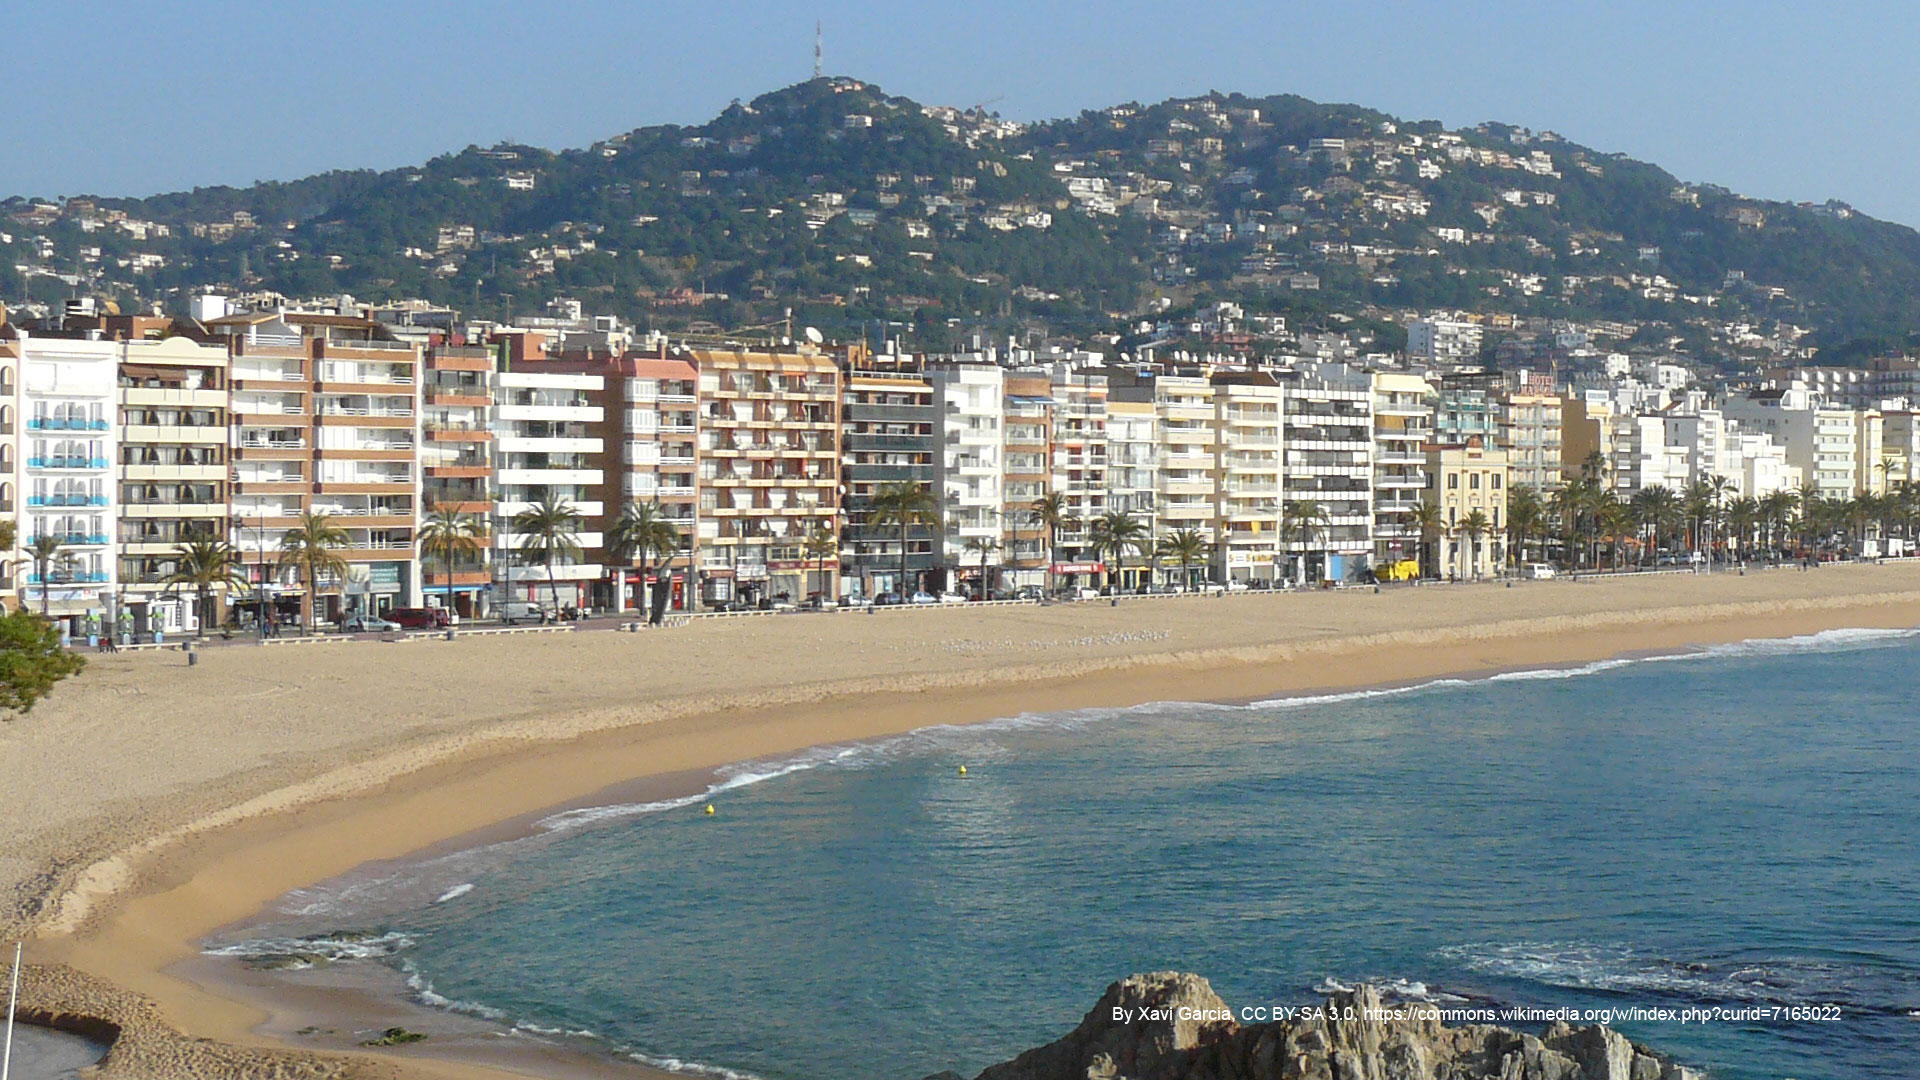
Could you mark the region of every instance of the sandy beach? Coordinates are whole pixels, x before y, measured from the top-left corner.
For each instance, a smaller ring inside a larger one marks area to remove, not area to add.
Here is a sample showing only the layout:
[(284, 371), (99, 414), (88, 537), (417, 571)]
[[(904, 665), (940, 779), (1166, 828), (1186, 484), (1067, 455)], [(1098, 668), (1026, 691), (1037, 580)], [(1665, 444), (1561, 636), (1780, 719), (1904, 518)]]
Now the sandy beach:
[(0, 851), (0, 921), (30, 936), (22, 1015), (117, 1039), (103, 1076), (464, 1077), (547, 1074), (579, 1063), (447, 1052), (429, 1044), (399, 1052), (320, 1050), (285, 1035), (259, 1000), (181, 973), (207, 933), (246, 918), (291, 889), (646, 778), (696, 790), (713, 767), (818, 745), (1029, 712), (1165, 700), (1232, 700), (1573, 662), (1844, 627), (1920, 627), (1920, 562), (1712, 575), (1674, 575), (1309, 593), (1125, 599), (1118, 603), (923, 609), (706, 620), (641, 634), (602, 632), (203, 650), (195, 667), (176, 651), (101, 656), (32, 713), (0, 727), (0, 826), (13, 841)]

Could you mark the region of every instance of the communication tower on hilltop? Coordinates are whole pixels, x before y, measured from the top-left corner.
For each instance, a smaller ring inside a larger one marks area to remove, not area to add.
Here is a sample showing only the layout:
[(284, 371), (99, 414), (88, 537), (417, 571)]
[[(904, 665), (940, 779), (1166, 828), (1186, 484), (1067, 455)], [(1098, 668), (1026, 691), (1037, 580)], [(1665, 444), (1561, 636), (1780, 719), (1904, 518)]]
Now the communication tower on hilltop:
[(814, 53), (813, 75), (815, 79), (821, 78), (823, 71), (823, 27), (821, 21), (816, 21), (816, 39)]

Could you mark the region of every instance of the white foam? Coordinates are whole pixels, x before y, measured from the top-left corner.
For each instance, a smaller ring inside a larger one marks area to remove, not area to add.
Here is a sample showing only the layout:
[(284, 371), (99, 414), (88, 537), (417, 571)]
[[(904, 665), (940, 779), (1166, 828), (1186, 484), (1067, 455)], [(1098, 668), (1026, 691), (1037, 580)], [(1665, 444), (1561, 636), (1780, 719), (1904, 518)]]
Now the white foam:
[(410, 963), (403, 963), (403, 969), (406, 973), (406, 984), (424, 1004), (447, 1011), (476, 1017), (498, 1023), (505, 1023), (509, 1018), (505, 1012), (479, 1003), (463, 1001), (449, 998), (436, 992), (431, 982)]
[[(314, 956), (330, 961), (374, 959), (393, 955), (415, 945), (415, 938), (398, 931), (366, 936), (337, 934), (253, 939), (203, 949), (205, 955), (251, 960), (262, 960)], [(303, 960), (291, 966), (312, 966)]]
[(471, 893), (475, 887), (474, 883), (469, 882), (457, 885), (447, 890), (434, 900), (433, 904), (443, 904)]
[(631, 1059), (647, 1067), (659, 1070), (693, 1076), (711, 1077), (717, 1080), (762, 1080), (756, 1074), (672, 1057), (654, 1056), (635, 1051), (628, 1054)]

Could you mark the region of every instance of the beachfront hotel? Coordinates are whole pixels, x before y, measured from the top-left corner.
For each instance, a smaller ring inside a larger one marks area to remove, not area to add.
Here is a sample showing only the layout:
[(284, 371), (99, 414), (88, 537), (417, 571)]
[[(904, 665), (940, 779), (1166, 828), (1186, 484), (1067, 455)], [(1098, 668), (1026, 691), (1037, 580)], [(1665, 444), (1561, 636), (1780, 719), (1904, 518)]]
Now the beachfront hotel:
[(1322, 515), (1285, 539), (1286, 576), (1296, 581), (1345, 581), (1367, 566), (1373, 551), (1373, 393), (1370, 375), (1342, 363), (1306, 363), (1282, 376), (1280, 383), (1282, 394), (1283, 504), (1318, 507)]
[(1415, 517), (1427, 488), (1425, 443), (1433, 437), (1432, 384), (1423, 376), (1410, 373), (1381, 371), (1372, 373), (1374, 466), (1373, 534), (1375, 564), (1390, 564), (1416, 559), (1422, 539)]
[(1055, 406), (1049, 376), (1033, 372), (1007, 371), (1002, 386), (1002, 501), (1000, 509), (999, 560), (1001, 585), (1007, 589), (1045, 587), (1054, 550), (1046, 526), (1034, 519), (1034, 504), (1053, 490), (1053, 414)]

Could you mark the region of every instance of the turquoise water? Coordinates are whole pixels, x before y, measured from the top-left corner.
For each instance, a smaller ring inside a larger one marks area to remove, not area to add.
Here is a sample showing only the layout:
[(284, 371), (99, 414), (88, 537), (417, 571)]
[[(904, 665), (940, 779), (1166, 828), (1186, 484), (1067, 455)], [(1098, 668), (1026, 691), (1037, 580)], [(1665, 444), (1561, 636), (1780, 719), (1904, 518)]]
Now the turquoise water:
[(1709, 655), (1246, 707), (1175, 704), (949, 729), (746, 768), (713, 797), (714, 817), (692, 804), (602, 808), (550, 820), (544, 836), (293, 898), (308, 927), (378, 918), (384, 962), (401, 966), (428, 999), (651, 1060), (783, 1080), (909, 1080), (946, 1067), (968, 1074), (1070, 1030), (1108, 982), (1131, 972), (1171, 968), (1202, 972), (1232, 1005), (1305, 1004), (1332, 984), (1371, 980), (1441, 1002), (1558, 1007), (1839, 1005), (1840, 1020), (1616, 1024), (1624, 1033), (1724, 1078), (1911, 1078), (1920, 1059), (1920, 730), (1911, 693), (1920, 640), (1857, 631), (1718, 650)]

